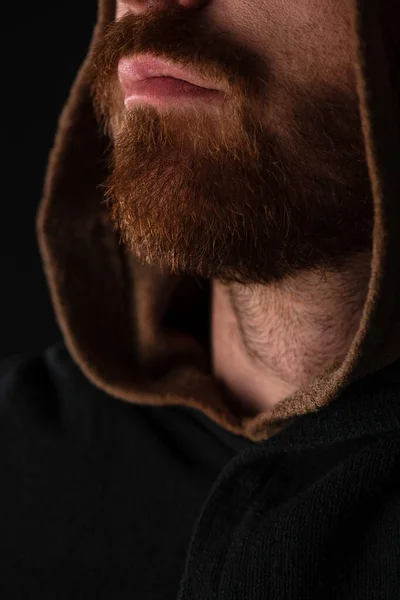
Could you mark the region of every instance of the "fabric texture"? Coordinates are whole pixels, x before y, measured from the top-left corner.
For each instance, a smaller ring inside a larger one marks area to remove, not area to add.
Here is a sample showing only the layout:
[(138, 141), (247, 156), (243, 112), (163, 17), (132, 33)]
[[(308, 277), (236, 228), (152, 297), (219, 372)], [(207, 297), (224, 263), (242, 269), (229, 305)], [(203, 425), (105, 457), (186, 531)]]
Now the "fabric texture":
[(1, 483), (0, 506), (0, 597), (4, 600), (37, 600), (123, 599), (158, 600), (175, 599), (183, 572), (187, 548), (196, 518), (213, 483), (221, 471), (238, 452), (253, 444), (226, 431), (192, 408), (141, 406), (120, 402), (97, 389), (81, 373), (70, 357), (63, 343), (59, 343), (40, 356), (16, 356), (0, 363), (0, 463)]
[[(375, 218), (370, 286), (358, 331), (341, 366), (335, 371), (328, 370), (306, 387), (285, 398), (270, 411), (250, 417), (233, 414), (210, 371), (209, 332), (210, 287), (207, 281), (200, 285), (187, 276), (177, 277), (155, 267), (142, 265), (119, 244), (103, 200), (101, 184), (106, 174), (105, 149), (108, 141), (100, 135), (94, 116), (90, 95), (89, 58), (84, 63), (62, 114), (46, 180), (44, 196), (37, 218), (38, 240), (58, 322), (71, 355), (88, 378), (101, 389), (124, 401), (155, 405), (180, 405), (198, 408), (222, 426), (255, 441), (267, 439), (298, 417), (332, 402), (349, 383), (400, 358), (400, 271), (397, 260), (400, 255), (399, 214), (400, 180), (398, 176), (399, 144), (398, 75), (390, 70), (384, 33), (385, 14), (381, 14), (381, 4), (378, 0), (354, 1), (353, 22), (356, 53), (355, 64), (362, 122), (373, 196)], [(115, 2), (110, 0), (100, 0), (98, 23), (93, 36), (93, 43), (101, 36), (106, 25), (115, 18)], [(399, 10), (394, 1), (391, 23)]]
[[(105, 140), (98, 130), (89, 93), (88, 60), (82, 66), (60, 119), (37, 220), (38, 239), (55, 313), (65, 339), (39, 355), (14, 355), (0, 364), (0, 597), (7, 600), (46, 599), (237, 600), (393, 600), (400, 597), (400, 276), (399, 77), (391, 56), (388, 33), (400, 16), (397, 1), (352, 0), (357, 85), (374, 207), (374, 227), (370, 285), (359, 329), (341, 366), (282, 401), (271, 412), (242, 418), (232, 413), (210, 371), (210, 286), (140, 263), (121, 248), (104, 205), (101, 184), (106, 174)], [(94, 43), (114, 16), (114, 1), (100, 0), (98, 21), (93, 36)]]
[(396, 600), (400, 589), (400, 365), (396, 363), (351, 385), (338, 401), (301, 418), (265, 442), (254, 442), (225, 430), (197, 409), (179, 406), (161, 407), (120, 402), (98, 389), (81, 373), (62, 342), (38, 356), (15, 356), (0, 364), (0, 470), (2, 481), (0, 500), (0, 597), (9, 600), (65, 600), (95, 598), (107, 600), (194, 600), (221, 599), (259, 600), (272, 597), (277, 600)]

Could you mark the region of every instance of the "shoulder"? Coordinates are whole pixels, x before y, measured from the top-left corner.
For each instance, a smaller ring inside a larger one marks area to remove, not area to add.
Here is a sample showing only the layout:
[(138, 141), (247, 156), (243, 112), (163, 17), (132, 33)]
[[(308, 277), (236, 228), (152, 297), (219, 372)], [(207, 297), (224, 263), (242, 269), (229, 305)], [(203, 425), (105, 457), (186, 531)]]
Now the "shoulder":
[(13, 355), (0, 361), (0, 445), (15, 445), (18, 439), (25, 444), (29, 440), (38, 442), (68, 437), (71, 430), (78, 421), (82, 424), (85, 414), (89, 417), (94, 405), (104, 403), (104, 395), (87, 380), (73, 361), (64, 343), (59, 342), (39, 353), (22, 353)]
[(22, 353), (14, 354), (0, 360), (0, 394), (1, 406), (4, 407), (4, 403), (12, 398), (17, 394), (24, 391), (32, 393), (36, 390), (46, 388), (49, 382), (50, 371), (49, 366), (46, 362), (46, 353), (48, 350), (41, 353)]
[(21, 353), (12, 355), (0, 361), (0, 409), (2, 416), (9, 411), (17, 412), (21, 410), (25, 411), (36, 404), (37, 408), (41, 405), (45, 411), (47, 398), (54, 403), (65, 388), (65, 384), (80, 380), (84, 383), (84, 379), (73, 362), (63, 342), (59, 342), (40, 353)]
[(61, 341), (38, 354), (21, 353), (0, 361), (0, 453), (7, 454), (10, 449), (23, 446), (30, 457), (33, 448), (46, 447), (53, 451), (60, 446), (77, 448), (102, 453), (105, 446), (112, 445), (113, 453), (120, 452), (124, 455), (128, 446), (131, 452), (141, 451), (163, 456), (172, 447), (178, 446), (203, 455), (214, 440), (216, 444), (222, 445), (210, 422), (197, 411), (188, 407), (178, 406), (155, 406), (121, 401), (101, 390), (89, 381), (72, 358), (65, 343)]

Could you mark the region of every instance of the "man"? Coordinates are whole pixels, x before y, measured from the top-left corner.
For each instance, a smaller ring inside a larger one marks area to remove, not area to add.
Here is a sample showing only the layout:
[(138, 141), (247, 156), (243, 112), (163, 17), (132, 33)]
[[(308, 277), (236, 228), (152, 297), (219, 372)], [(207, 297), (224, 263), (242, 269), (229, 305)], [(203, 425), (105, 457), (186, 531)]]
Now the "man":
[(38, 235), (46, 273), (64, 340), (39, 356), (13, 357), (2, 365), (2, 499), (0, 588), (6, 598), (265, 599), (395, 599), (400, 591), (400, 406), (399, 133), (397, 45), (400, 11), (395, 1), (311, 0), (103, 0), (90, 52), (75, 84), (61, 120), (38, 219)]

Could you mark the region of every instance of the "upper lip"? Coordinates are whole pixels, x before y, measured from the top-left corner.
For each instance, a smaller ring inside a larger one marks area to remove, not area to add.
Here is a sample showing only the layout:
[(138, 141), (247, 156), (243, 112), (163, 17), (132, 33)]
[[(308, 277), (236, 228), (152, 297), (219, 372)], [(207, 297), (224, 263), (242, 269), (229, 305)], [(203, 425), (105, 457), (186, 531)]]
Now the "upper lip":
[(118, 68), (119, 79), (127, 94), (129, 90), (136, 82), (156, 77), (169, 77), (185, 81), (196, 86), (212, 90), (224, 91), (211, 81), (203, 78), (198, 74), (174, 62), (163, 59), (150, 55), (143, 55), (132, 58), (123, 58), (119, 61)]

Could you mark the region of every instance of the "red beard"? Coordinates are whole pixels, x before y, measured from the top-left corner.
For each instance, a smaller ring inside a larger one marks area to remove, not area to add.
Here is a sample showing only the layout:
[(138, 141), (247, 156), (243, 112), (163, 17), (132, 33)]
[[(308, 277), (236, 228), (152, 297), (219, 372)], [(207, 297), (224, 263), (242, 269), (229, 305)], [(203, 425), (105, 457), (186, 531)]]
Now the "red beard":
[[(331, 89), (316, 90), (292, 88), (290, 92), (292, 111), (283, 121), (279, 113), (279, 103), (271, 103), (269, 89), (279, 89), (277, 82), (269, 82), (263, 61), (240, 46), (225, 34), (212, 34), (183, 10), (147, 15), (128, 15), (109, 26), (103, 39), (95, 48), (91, 58), (92, 90), (97, 115), (112, 140), (110, 174), (106, 184), (107, 199), (113, 221), (125, 245), (143, 261), (170, 268), (172, 272), (241, 283), (268, 283), (300, 270), (320, 267), (337, 269), (350, 254), (371, 248), (373, 211), (356, 95), (343, 94)], [(231, 91), (216, 121), (207, 109), (159, 110), (147, 104), (125, 111), (117, 73), (118, 59), (144, 52), (176, 60), (226, 83)]]

